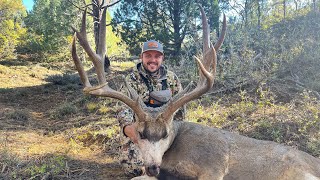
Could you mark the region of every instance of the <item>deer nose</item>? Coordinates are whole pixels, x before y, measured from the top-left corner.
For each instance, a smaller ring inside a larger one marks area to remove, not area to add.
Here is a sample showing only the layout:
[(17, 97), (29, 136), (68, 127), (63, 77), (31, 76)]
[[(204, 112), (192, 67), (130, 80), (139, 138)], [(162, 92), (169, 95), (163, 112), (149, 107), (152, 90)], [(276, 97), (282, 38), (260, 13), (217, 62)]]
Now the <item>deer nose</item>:
[(151, 166), (146, 167), (146, 172), (148, 176), (157, 176), (160, 172), (160, 166), (155, 165), (151, 165)]

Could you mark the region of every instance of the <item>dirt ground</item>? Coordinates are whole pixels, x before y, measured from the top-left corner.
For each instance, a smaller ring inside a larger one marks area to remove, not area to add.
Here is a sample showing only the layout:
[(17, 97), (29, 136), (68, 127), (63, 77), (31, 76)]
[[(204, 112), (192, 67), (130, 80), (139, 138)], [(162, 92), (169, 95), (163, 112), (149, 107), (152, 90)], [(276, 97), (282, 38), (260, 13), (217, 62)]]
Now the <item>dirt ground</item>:
[[(63, 88), (64, 86), (51, 83), (45, 78), (49, 77), (61, 72), (47, 69), (43, 72), (36, 68), (35, 65), (25, 65), (0, 63), (0, 171), (0, 179), (8, 179), (15, 177), (18, 179), (131, 179), (124, 172), (115, 157), (117, 149), (110, 147), (105, 142), (85, 144), (70, 138), (78, 131), (92, 123), (101, 121), (101, 117), (94, 114), (88, 116), (83, 114), (75, 115), (62, 119), (52, 117), (53, 111), (58, 107), (68, 102), (75, 102), (83, 96), (81, 89), (81, 85), (75, 85), (71, 88)], [(51, 160), (55, 161), (60, 158), (63, 158), (61, 168), (54, 174), (39, 170), (34, 170), (37, 164), (48, 164), (44, 167), (48, 167)], [(26, 174), (33, 175), (33, 177), (22, 177)], [(29, 170), (32, 169), (32, 173), (25, 173)], [(45, 70), (42, 66), (40, 70)]]

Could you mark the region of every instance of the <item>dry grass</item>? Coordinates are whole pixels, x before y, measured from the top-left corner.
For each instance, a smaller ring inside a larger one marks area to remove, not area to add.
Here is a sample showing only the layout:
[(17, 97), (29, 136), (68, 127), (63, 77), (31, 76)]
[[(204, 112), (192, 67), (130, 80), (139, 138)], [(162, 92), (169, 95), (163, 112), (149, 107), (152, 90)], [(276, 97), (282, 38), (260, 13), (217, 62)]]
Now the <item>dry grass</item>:
[[(115, 154), (114, 149), (109, 148), (111, 144), (117, 146), (117, 142), (111, 142), (119, 132), (118, 126), (109, 114), (115, 111), (111, 108), (105, 108), (110, 103), (114, 103), (114, 101), (104, 101), (94, 98), (83, 96), (81, 92), (81, 87), (73, 75), (66, 74), (53, 68), (45, 64), (36, 64), (19, 60), (14, 60), (10, 61), (0, 61), (0, 90), (1, 94), (0, 99), (0, 179), (96, 179), (128, 179), (114, 158)], [(85, 108), (95, 103), (97, 104), (97, 108), (95, 112), (90, 112)]]
[(7, 88), (24, 87), (42, 85), (48, 83), (42, 80), (47, 76), (55, 74), (61, 74), (61, 72), (54, 70), (50, 70), (44, 67), (38, 65), (24, 66), (5, 66), (0, 64), (0, 87), (3, 88)]
[(189, 105), (187, 116), (191, 121), (228, 130), (234, 132), (247, 136), (259, 139), (273, 141), (295, 147), (316, 157), (320, 157), (320, 102), (309, 92), (305, 91), (288, 103), (275, 103), (272, 97), (256, 99), (256, 97), (252, 97), (248, 94), (239, 93), (239, 97), (229, 97), (233, 99), (226, 103), (228, 96), (224, 96), (223, 98), (205, 106), (198, 106), (199, 102), (194, 102)]

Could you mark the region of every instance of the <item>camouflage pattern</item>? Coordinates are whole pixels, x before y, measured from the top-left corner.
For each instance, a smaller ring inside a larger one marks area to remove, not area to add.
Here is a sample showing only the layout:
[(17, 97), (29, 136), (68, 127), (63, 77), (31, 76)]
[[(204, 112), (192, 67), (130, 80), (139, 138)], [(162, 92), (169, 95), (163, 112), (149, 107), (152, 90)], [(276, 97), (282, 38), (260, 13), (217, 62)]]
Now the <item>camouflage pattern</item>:
[(133, 142), (127, 137), (125, 136), (123, 132), (123, 128), (127, 125), (133, 123), (133, 117), (134, 115), (131, 109), (125, 109), (121, 111), (120, 111), (117, 118), (119, 121), (121, 129), (122, 130), (120, 135), (121, 151), (118, 155), (118, 160), (120, 163), (126, 174), (132, 176), (139, 176), (143, 174), (143, 164), (141, 156), (137, 150), (136, 149)]
[(173, 95), (177, 94), (178, 92), (182, 90), (182, 88), (181, 84), (176, 75), (172, 72), (167, 70), (167, 69), (163, 64), (157, 72), (151, 75), (143, 68), (142, 63), (139, 63), (134, 69), (132, 73), (128, 76), (127, 75), (126, 80), (133, 89), (135, 89), (140, 96), (144, 102), (148, 102), (149, 98), (149, 92), (148, 87), (145, 83), (141, 76), (142, 76), (147, 79), (152, 87), (153, 91), (157, 91), (162, 90), (162, 81), (163, 79), (167, 79), (167, 84)]
[[(163, 64), (160, 68), (156, 73), (151, 74), (146, 72), (142, 65), (142, 63), (138, 63), (131, 74), (126, 77), (126, 80), (131, 87), (137, 92), (142, 100), (146, 103), (149, 101), (149, 91), (148, 87), (144, 81), (141, 76), (147, 79), (150, 84), (152, 90), (156, 91), (163, 90), (162, 83), (163, 79), (166, 79), (167, 85), (167, 89), (171, 89), (172, 95), (178, 94), (177, 93), (183, 90), (180, 82), (176, 75), (172, 72), (167, 70), (167, 69)], [(143, 163), (140, 156), (139, 151), (135, 147), (131, 140), (122, 133), (121, 142), (122, 140), (122, 147), (120, 155), (119, 160), (122, 166), (127, 174), (132, 174), (136, 176), (143, 174)], [(134, 114), (131, 109), (124, 109), (118, 114), (118, 118), (122, 131), (125, 126), (134, 123)], [(175, 114), (174, 120), (183, 120), (185, 113), (185, 107), (183, 107)]]

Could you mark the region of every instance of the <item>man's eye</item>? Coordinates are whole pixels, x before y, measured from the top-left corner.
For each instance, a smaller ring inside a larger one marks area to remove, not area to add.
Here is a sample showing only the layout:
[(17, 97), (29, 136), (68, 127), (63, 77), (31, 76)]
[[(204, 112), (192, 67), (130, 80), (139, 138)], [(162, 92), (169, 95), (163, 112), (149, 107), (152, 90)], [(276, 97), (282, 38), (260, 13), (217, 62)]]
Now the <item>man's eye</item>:
[(139, 135), (141, 139), (146, 139), (146, 138), (142, 132), (139, 132)]

